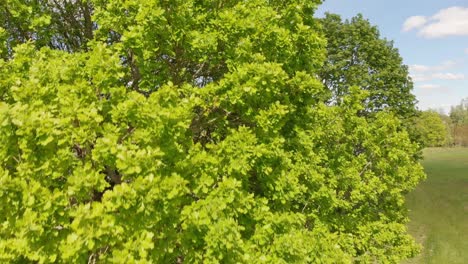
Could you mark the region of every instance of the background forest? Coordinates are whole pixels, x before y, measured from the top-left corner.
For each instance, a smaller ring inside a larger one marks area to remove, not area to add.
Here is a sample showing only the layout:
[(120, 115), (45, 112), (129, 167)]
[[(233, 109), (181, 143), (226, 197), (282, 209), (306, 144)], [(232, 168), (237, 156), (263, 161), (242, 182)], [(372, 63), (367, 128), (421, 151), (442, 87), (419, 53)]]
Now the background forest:
[(418, 116), (413, 119), (413, 133), (417, 136), (424, 146), (430, 147), (453, 146), (457, 146), (468, 147), (468, 99), (463, 99), (460, 104), (452, 107), (448, 115), (441, 111), (433, 110), (421, 111)]

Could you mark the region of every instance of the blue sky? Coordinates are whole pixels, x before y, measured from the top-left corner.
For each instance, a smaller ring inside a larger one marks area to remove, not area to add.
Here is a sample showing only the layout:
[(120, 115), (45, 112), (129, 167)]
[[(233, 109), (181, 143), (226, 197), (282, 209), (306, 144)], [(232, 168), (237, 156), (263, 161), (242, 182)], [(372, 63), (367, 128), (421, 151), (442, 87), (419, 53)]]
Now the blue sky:
[(413, 93), (417, 96), (419, 108), (424, 110), (429, 108), (442, 109), (448, 112), (451, 105), (459, 104), (462, 98), (468, 97), (468, 0), (326, 0), (317, 13), (318, 18), (322, 16), (324, 12), (338, 13), (344, 18), (349, 18), (359, 13), (370, 20), (372, 24), (378, 26), (382, 36), (394, 41), (394, 45), (398, 48), (405, 64), (409, 65), (415, 86)]

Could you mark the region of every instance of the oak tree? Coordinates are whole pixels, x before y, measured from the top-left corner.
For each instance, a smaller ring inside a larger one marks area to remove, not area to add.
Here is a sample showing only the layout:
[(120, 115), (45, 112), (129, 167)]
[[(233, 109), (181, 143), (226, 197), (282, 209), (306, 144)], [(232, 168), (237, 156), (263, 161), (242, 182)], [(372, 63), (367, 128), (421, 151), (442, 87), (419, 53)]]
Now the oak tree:
[(311, 15), (320, 1), (292, 0), (285, 1), (181, 0), (88, 0), (92, 8), (92, 38), (82, 43), (86, 48), (64, 49), (59, 45), (38, 45), (41, 36), (30, 38), (24, 43), (12, 43), (10, 37), (2, 38), (8, 54), (0, 64), (0, 261), (23, 263), (350, 263), (398, 262), (415, 254), (418, 249), (404, 227), (407, 220), (403, 197), (425, 176), (413, 154), (419, 149), (401, 128), (400, 121), (391, 111), (379, 111), (372, 120), (359, 114), (368, 106), (363, 103), (370, 93), (351, 86), (339, 105), (329, 105), (330, 94), (317, 77), (325, 58), (325, 40), (319, 29), (319, 22)]
[(399, 118), (406, 119), (416, 115), (415, 97), (412, 93), (413, 84), (409, 76), (408, 67), (403, 64), (403, 60), (391, 41), (381, 37), (379, 30), (360, 14), (344, 22), (339, 15), (327, 13), (321, 20), (323, 24), (323, 31), (327, 39), (327, 58), (324, 65), (319, 72), (321, 78), (326, 87), (331, 91), (332, 95), (331, 103), (340, 103), (343, 97), (349, 93), (350, 87), (357, 86), (361, 89), (369, 92), (364, 101), (365, 107), (363, 114), (368, 115), (386, 109), (396, 114)]

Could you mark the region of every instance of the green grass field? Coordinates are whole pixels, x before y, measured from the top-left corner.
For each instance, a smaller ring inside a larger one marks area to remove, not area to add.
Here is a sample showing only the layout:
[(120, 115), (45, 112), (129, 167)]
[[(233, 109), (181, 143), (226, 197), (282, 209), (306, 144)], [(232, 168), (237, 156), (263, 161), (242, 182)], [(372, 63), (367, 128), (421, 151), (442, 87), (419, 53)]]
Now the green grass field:
[(444, 148), (437, 149), (433, 148), (424, 150), (425, 158), (423, 162), (428, 178), (413, 192), (407, 196), (407, 205), (410, 210), (409, 215), (410, 219), (409, 228), (410, 232), (423, 247), (422, 255), (405, 263), (444, 264), (468, 264), (468, 149), (456, 148), (452, 149)]

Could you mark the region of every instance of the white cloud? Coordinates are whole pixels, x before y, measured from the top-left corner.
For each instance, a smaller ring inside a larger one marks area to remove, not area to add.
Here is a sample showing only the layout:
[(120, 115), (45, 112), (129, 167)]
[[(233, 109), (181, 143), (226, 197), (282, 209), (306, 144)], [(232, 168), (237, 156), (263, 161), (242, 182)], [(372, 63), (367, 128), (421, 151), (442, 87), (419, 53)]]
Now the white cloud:
[(434, 89), (443, 88), (439, 85), (431, 84), (424, 84), (419, 86), (418, 87), (418, 88), (432, 90), (430, 89)]
[(440, 113), (441, 112), (443, 112), (445, 114), (450, 113), (451, 106), (454, 106), (451, 104), (428, 104), (424, 105), (420, 104), (419, 103), (421, 110), (434, 110)]
[(428, 84), (423, 84), (416, 86), (416, 88), (415, 93), (420, 96), (428, 96), (432, 97), (436, 95), (437, 94), (444, 94), (446, 95), (451, 93), (451, 89), (446, 86), (442, 85), (427, 83)]
[(421, 82), (435, 80), (465, 80), (466, 78), (467, 77), (463, 74), (457, 73), (422, 73), (424, 74), (418, 73), (414, 73), (416, 74), (411, 74), (412, 80), (415, 82)]
[(412, 72), (426, 72), (430, 70), (431, 68), (431, 67), (424, 65), (420, 65), (414, 64), (416, 65), (411, 65), (409, 66), (409, 70)]
[(422, 82), (431, 80), (430, 75), (420, 74), (412, 74), (410, 75), (414, 83), (415, 82)]
[(451, 92), (453, 91), (449, 88), (450, 86), (441, 85), (437, 84), (427, 83), (425, 84), (417, 85), (415, 90), (415, 94), (420, 97), (432, 97), (431, 101), (434, 97), (441, 94), (445, 95), (453, 93)]
[(445, 73), (444, 73), (436, 73), (432, 75), (433, 79), (446, 80), (464, 80), (465, 78), (464, 74)]
[(447, 60), (443, 62), (439, 65), (435, 65), (437, 66), (433, 67), (433, 70), (438, 71), (443, 71), (454, 67), (458, 65), (459, 64), (455, 61), (451, 60)]
[(427, 17), (415, 16), (408, 18), (403, 25), (403, 31), (409, 31), (414, 29), (418, 29), (418, 35), (428, 38), (439, 38), (449, 36), (457, 36), (468, 35), (468, 7), (459, 7), (455, 6), (441, 10), (434, 15), (428, 18)]
[(465, 49), (465, 54), (468, 54), (468, 48)]
[(414, 16), (407, 18), (405, 22), (404, 23), (402, 31), (406, 32), (410, 31), (414, 29), (420, 28), (426, 24), (428, 20), (426, 17), (422, 16)]
[(410, 72), (415, 73), (431, 72), (448, 70), (449, 69), (454, 67), (457, 66), (457, 62), (451, 60), (447, 60), (438, 65), (433, 66), (421, 65), (417, 64), (411, 65), (409, 67)]
[(447, 60), (439, 64), (431, 66), (427, 65), (422, 65), (418, 64), (410, 65), (409, 68), (410, 74), (414, 82), (422, 82), (434, 80), (465, 80), (466, 78), (465, 74), (449, 72), (447, 70), (458, 67), (460, 63), (452, 60)]

